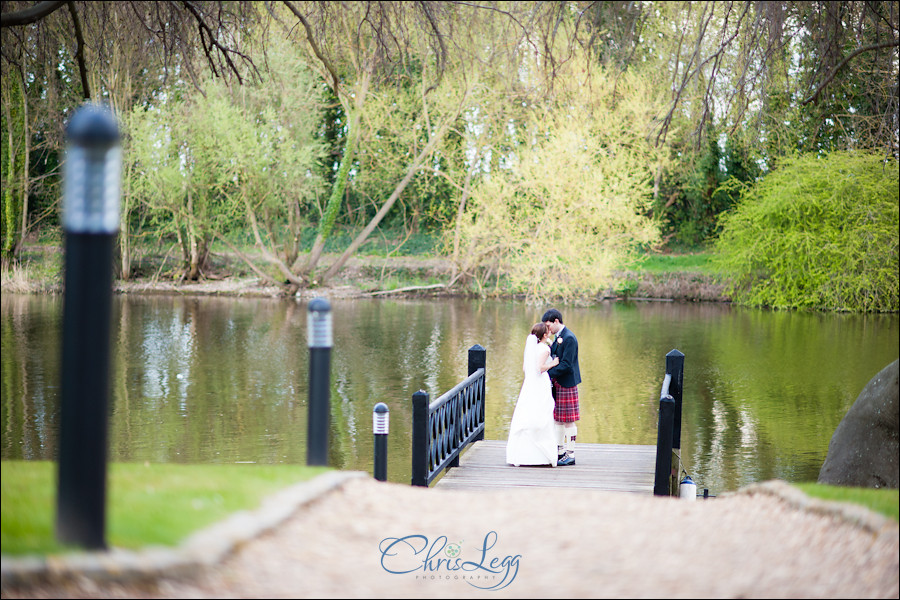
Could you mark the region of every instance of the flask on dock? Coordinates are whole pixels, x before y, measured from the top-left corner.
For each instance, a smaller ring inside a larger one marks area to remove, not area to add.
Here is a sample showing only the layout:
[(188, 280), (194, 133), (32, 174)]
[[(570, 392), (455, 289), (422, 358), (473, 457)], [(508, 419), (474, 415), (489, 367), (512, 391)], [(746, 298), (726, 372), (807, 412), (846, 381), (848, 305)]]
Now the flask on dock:
[(692, 501), (696, 499), (697, 486), (688, 475), (684, 477), (680, 484), (680, 498), (690, 500)]

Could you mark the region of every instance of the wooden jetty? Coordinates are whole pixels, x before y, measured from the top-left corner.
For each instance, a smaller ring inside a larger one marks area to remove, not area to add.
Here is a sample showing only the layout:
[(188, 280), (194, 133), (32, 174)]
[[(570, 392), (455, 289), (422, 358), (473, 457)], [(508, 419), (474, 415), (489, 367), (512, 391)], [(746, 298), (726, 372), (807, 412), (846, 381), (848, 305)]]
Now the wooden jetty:
[(552, 489), (571, 488), (643, 494), (653, 495), (657, 447), (652, 445), (576, 444), (576, 465), (564, 467), (525, 466), (515, 467), (507, 464), (505, 455), (506, 441), (482, 440), (473, 443), (460, 457), (459, 466), (448, 469), (433, 487), (440, 489), (484, 490), (512, 488), (548, 488)]
[[(656, 445), (592, 444), (576, 444), (576, 464), (568, 467), (534, 466), (515, 467), (506, 463), (506, 441), (485, 440), (485, 384), (486, 350), (477, 344), (468, 350), (468, 376), (432, 403), (426, 391), (420, 390), (413, 394), (412, 470), (411, 485), (447, 489), (482, 490), (512, 488), (535, 489), (582, 489), (665, 496), (679, 496), (681, 475), (686, 473), (680, 455), (683, 374), (684, 355), (675, 348), (666, 355), (666, 371), (661, 391)], [(380, 454), (376, 451), (376, 464)]]

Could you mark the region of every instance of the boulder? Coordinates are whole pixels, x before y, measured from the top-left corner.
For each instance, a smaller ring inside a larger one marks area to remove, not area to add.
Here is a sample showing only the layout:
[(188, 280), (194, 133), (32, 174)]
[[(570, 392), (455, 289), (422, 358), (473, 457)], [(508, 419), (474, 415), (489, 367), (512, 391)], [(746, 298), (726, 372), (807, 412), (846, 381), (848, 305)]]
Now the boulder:
[(898, 408), (898, 396), (900, 392), (900, 359), (886, 367), (869, 381), (834, 432), (825, 461), (820, 471), (818, 482), (835, 485), (876, 488), (897, 488), (900, 471), (900, 412)]

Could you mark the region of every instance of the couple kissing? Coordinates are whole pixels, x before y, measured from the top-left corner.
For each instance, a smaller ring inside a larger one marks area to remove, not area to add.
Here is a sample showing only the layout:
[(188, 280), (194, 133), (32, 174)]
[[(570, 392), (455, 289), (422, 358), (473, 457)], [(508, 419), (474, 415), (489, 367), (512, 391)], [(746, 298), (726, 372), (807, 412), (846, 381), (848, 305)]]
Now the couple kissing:
[(558, 309), (550, 309), (544, 313), (540, 322), (535, 324), (526, 339), (523, 360), (524, 379), (511, 422), (506, 452), (507, 463), (515, 466), (530, 465), (570, 466), (575, 464), (576, 422), (580, 419), (578, 388), (581, 378), (578, 360), (578, 344), (576, 336), (564, 324), (562, 315)]

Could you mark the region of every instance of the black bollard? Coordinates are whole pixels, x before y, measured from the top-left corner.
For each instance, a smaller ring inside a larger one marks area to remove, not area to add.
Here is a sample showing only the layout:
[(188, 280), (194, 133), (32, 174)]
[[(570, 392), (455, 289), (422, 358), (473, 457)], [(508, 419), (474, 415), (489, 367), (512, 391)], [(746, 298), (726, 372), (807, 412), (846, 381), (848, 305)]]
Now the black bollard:
[(307, 466), (328, 466), (328, 459), (330, 408), (330, 362), (332, 343), (332, 318), (330, 303), (325, 298), (317, 298), (310, 301), (308, 308), (309, 382)]
[[(472, 375), (476, 371), (481, 368), (486, 369), (486, 349), (482, 346), (477, 344), (468, 349), (468, 375)], [(484, 425), (485, 419), (486, 402), (480, 402), (477, 408), (476, 422)], [(486, 373), (484, 378), (481, 383), (481, 397), (485, 398), (486, 380)], [(484, 439), (484, 428), (482, 427), (475, 439), (476, 441)], [(458, 466), (458, 457), (455, 462), (454, 466)]]
[(658, 433), (657, 450), (655, 472), (654, 495), (661, 496), (671, 495), (670, 481), (672, 465), (672, 459), (673, 439), (672, 435), (674, 423), (675, 402), (670, 395), (660, 398), (659, 410)]
[(416, 486), (428, 487), (429, 455), (429, 435), (428, 430), (429, 394), (422, 389), (412, 395), (413, 411), (412, 452), (412, 463), (411, 468), (412, 474), (411, 485)]
[(384, 402), (378, 402), (373, 409), (374, 456), (374, 478), (379, 481), (387, 481), (387, 441), (389, 429), (389, 408)]
[(61, 412), (60, 419), (57, 494), (56, 537), (60, 542), (90, 549), (106, 549), (105, 530), (109, 383), (110, 325), (114, 245), (119, 228), (120, 179), (122, 158), (118, 126), (112, 114), (98, 105), (86, 104), (77, 110), (68, 123), (63, 210), (63, 222), (65, 234), (65, 275), (61, 369)]
[(666, 355), (666, 373), (671, 375), (671, 384), (669, 389), (669, 393), (674, 400), (675, 406), (673, 425), (673, 448), (677, 449), (681, 449), (682, 410), (683, 404), (683, 388), (684, 366), (685, 355), (675, 348)]

